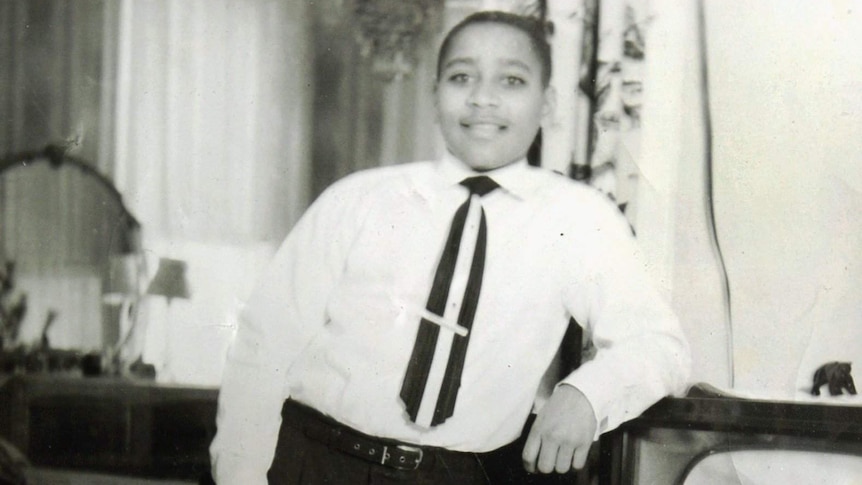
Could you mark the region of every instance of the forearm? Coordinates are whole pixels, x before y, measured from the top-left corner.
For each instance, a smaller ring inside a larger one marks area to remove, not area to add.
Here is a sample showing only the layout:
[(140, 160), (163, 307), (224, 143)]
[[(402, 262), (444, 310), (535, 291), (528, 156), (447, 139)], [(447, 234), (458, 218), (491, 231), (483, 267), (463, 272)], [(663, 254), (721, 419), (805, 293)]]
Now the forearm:
[(657, 332), (617, 342), (611, 347), (599, 350), (593, 360), (584, 363), (578, 369), (562, 380), (561, 384), (572, 385), (582, 392), (590, 402), (596, 415), (598, 426), (596, 436), (613, 429), (628, 420), (637, 417), (647, 408), (663, 397), (683, 392), (688, 382), (690, 363), (689, 349), (683, 336), (674, 332)]
[(590, 401), (598, 421), (597, 435), (615, 428), (625, 421), (639, 415), (647, 408), (663, 397), (685, 391), (690, 371), (690, 356), (688, 344), (675, 313), (646, 271), (647, 265), (624, 218), (612, 211), (596, 221), (597, 227), (582, 248), (583, 275), (574, 274), (571, 280), (575, 282), (566, 293), (568, 307), (577, 321), (585, 324), (585, 332), (596, 350), (594, 357), (562, 381), (579, 389)]
[(266, 370), (257, 365), (239, 360), (236, 355), (231, 355), (228, 360), (219, 397), (217, 420), (217, 433), (210, 449), (215, 480), (221, 485), (235, 484), (240, 485), (266, 483), (266, 473), (271, 464), (280, 425), (280, 412), (285, 397), (283, 391), (284, 387), (283, 376), (273, 369)]

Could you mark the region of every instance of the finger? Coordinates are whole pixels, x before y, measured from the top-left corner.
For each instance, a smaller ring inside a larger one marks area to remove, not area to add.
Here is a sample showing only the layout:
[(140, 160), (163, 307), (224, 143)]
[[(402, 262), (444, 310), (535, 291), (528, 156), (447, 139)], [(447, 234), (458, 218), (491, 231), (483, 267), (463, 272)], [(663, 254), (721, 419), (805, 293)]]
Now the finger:
[(556, 464), (559, 447), (555, 444), (547, 441), (543, 441), (538, 459), (537, 466), (539, 472), (547, 474), (554, 471)]
[(555, 470), (558, 473), (562, 474), (566, 473), (570, 470), (573, 463), (573, 457), (575, 450), (574, 445), (564, 445), (559, 447), (557, 455)]
[(541, 446), (541, 440), (539, 434), (535, 432), (535, 426), (530, 432), (526, 441), (522, 454), (522, 459), (524, 467), (529, 473), (535, 473), (536, 469), (536, 464), (539, 454)]
[(573, 458), (572, 462), (573, 468), (579, 470), (584, 468), (590, 450), (591, 444), (588, 444), (579, 447), (575, 449)]

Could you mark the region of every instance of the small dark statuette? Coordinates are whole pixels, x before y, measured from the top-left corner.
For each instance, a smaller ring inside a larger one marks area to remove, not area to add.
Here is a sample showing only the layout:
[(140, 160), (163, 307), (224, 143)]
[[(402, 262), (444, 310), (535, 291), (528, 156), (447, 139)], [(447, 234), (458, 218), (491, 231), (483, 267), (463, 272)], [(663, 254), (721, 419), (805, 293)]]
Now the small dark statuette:
[(851, 363), (847, 362), (831, 362), (823, 365), (816, 370), (814, 374), (811, 394), (819, 397), (821, 385), (828, 384), (830, 395), (834, 396), (841, 395), (845, 389), (849, 394), (853, 395), (857, 394), (851, 372)]

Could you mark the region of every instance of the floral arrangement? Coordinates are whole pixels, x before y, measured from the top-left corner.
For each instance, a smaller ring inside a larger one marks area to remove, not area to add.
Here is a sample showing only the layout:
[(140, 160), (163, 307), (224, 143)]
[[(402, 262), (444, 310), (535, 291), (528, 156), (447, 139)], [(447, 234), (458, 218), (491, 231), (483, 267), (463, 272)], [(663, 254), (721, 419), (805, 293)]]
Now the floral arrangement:
[(15, 262), (7, 261), (0, 269), (0, 375), (24, 372), (44, 372), (72, 371), (80, 367), (82, 357), (79, 351), (52, 349), (48, 337), (47, 332), (58, 316), (54, 310), (49, 311), (44, 324), (40, 340), (34, 343), (26, 344), (20, 341), (19, 336), (20, 330), (27, 312), (27, 293), (16, 291), (14, 282), (15, 272)]
[(0, 267), (0, 350), (14, 346), (17, 342), (19, 332), (25, 316), (27, 308), (27, 294), (16, 292), (14, 286), (15, 264), (11, 261), (7, 261), (3, 267)]

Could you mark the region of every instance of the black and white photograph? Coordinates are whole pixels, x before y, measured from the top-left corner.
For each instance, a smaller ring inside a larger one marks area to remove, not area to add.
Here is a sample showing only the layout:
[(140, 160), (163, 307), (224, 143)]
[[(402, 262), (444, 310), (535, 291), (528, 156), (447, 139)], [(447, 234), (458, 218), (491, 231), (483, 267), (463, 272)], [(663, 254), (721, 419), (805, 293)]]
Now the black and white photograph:
[(853, 378), (862, 367), (862, 0), (0, 0), (0, 485), (857, 485), (862, 483), (862, 403)]

